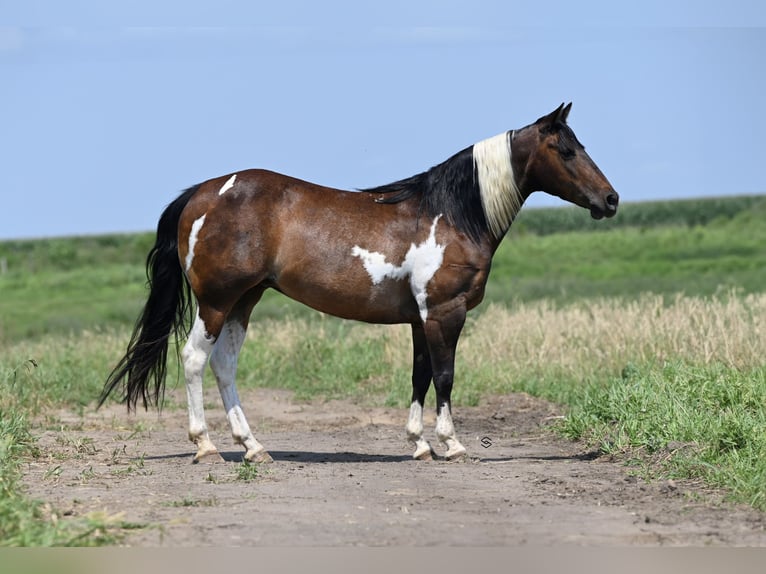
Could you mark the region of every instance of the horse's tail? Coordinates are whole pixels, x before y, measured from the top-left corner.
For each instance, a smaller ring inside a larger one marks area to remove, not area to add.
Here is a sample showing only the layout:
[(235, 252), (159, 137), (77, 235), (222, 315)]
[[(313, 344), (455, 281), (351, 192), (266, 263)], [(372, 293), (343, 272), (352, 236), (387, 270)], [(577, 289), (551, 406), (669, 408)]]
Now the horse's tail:
[[(164, 396), (167, 354), (171, 334), (175, 335), (177, 341), (179, 334), (188, 335), (191, 307), (191, 290), (179, 261), (178, 250), (178, 223), (183, 210), (199, 186), (195, 186), (188, 189), (166, 207), (158, 222), (156, 240), (147, 257), (146, 265), (149, 293), (145, 306), (137, 321), (125, 354), (108, 377), (98, 403), (99, 408), (118, 386), (122, 385), (123, 396), (121, 400), (127, 404), (128, 410), (134, 410), (140, 398), (145, 409), (152, 403), (160, 407)], [(150, 381), (154, 381), (151, 389)]]

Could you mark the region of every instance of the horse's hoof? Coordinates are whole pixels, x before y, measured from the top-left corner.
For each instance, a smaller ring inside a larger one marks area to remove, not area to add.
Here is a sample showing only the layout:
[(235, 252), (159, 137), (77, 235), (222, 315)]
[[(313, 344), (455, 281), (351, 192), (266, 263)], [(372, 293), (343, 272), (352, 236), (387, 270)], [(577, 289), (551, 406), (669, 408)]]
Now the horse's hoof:
[(413, 455), (413, 459), (417, 460), (426, 461), (432, 461), (436, 456), (435, 452), (430, 448), (426, 449), (421, 452), (416, 451)]
[(461, 448), (452, 449), (445, 454), (445, 460), (451, 462), (455, 462), (462, 461), (467, 459), (466, 453), (466, 449), (463, 447), (459, 447)]
[(244, 459), (251, 463), (272, 463), (273, 459), (269, 453), (265, 450), (261, 450), (256, 452), (249, 452), (245, 454)]
[(203, 463), (217, 463), (224, 462), (223, 458), (218, 451), (211, 451), (203, 453), (198, 453), (194, 456), (193, 461), (194, 464)]

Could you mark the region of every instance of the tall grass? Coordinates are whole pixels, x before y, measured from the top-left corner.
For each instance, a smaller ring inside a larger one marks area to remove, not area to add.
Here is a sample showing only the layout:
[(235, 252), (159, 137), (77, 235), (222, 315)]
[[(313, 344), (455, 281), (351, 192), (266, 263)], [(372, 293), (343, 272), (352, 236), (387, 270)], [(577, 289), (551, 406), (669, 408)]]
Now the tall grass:
[[(669, 360), (698, 365), (722, 364), (733, 369), (748, 369), (758, 365), (766, 352), (766, 295), (729, 293), (713, 298), (675, 296), (669, 304), (660, 295), (645, 295), (635, 300), (605, 298), (560, 306), (546, 300), (509, 307), (495, 304), (469, 320), (458, 349), (457, 381), (455, 390), (458, 400), (470, 403), (483, 394), (503, 392), (536, 384), (535, 392), (550, 394), (557, 384), (577, 395), (583, 383), (619, 376), (627, 364), (662, 365)], [(307, 394), (368, 396), (367, 382), (377, 391), (389, 384), (392, 372), (406, 390), (409, 384), (410, 335), (408, 326), (386, 327), (342, 322), (326, 319), (316, 322), (301, 319), (284, 322), (254, 322), (243, 353), (240, 376), (244, 384), (268, 385), (271, 379)], [(388, 401), (403, 407), (409, 401), (408, 391), (390, 397)], [(569, 399), (563, 393), (557, 399)]]
[[(491, 303), (484, 312), (470, 317), (459, 345), (455, 391), (458, 404), (475, 403), (481, 395), (518, 389), (529, 390), (568, 402), (585, 384), (620, 377), (627, 365), (661, 366), (673, 362), (702, 366), (719, 365), (742, 372), (761, 366), (766, 355), (766, 294), (739, 295), (734, 291), (710, 298), (677, 296), (668, 303), (660, 295), (645, 295), (633, 300), (605, 298), (562, 305), (543, 300), (509, 307)], [(408, 326), (381, 326), (337, 320), (316, 314), (311, 318), (253, 320), (240, 360), (239, 383), (242, 387), (268, 386), (294, 389), (302, 397), (346, 397), (405, 406), (409, 403), (410, 331)], [(58, 404), (83, 409), (92, 407), (106, 375), (123, 352), (129, 336), (128, 329), (86, 331), (71, 339), (54, 335), (28, 340), (0, 349), (0, 364), (4, 365), (4, 390), (32, 413), (39, 412)], [(173, 386), (176, 374), (172, 359), (168, 385)], [(32, 358), (38, 367), (23, 367)], [(23, 385), (18, 380), (23, 371)]]
[[(766, 501), (757, 493), (766, 491), (766, 414), (763, 358), (766, 354), (766, 295), (730, 292), (713, 297), (676, 296), (667, 301), (659, 295), (645, 295), (635, 299), (602, 298), (563, 305), (547, 301), (535, 301), (510, 307), (493, 303), (482, 313), (470, 318), (459, 347), (454, 396), (456, 406), (478, 404), (486, 395), (524, 391), (568, 405), (569, 413), (562, 430), (571, 436), (589, 439), (607, 451), (658, 453), (676, 443), (690, 445), (667, 457), (666, 472), (702, 477), (709, 483), (725, 487), (738, 498), (766, 510)], [(293, 389), (299, 399), (344, 398), (364, 403), (407, 407), (410, 395), (410, 335), (408, 326), (380, 326), (340, 321), (316, 315), (312, 318), (253, 321), (241, 358), (238, 383), (241, 388), (262, 386)], [(85, 332), (68, 342), (55, 335), (20, 342), (0, 350), (0, 364), (15, 366), (0, 373), (3, 424), (26, 428), (17, 418), (22, 413), (44, 412), (56, 404), (82, 409), (93, 408), (104, 377), (125, 348), (128, 329)], [(2, 428), (3, 440), (26, 441), (25, 437)], [(172, 388), (176, 375), (172, 364), (169, 384)]]

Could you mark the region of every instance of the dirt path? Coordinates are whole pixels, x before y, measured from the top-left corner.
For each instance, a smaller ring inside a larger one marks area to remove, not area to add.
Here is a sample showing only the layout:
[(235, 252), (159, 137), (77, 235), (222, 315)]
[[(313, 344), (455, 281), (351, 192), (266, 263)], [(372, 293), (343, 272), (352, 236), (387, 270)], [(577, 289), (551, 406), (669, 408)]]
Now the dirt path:
[[(213, 437), (227, 460), (223, 463), (191, 465), (192, 446), (185, 436), (186, 415), (182, 409), (165, 410), (161, 418), (152, 413), (131, 417), (116, 407), (80, 418), (58, 412), (57, 431), (40, 431), (41, 457), (28, 466), (24, 479), (31, 496), (50, 502), (65, 518), (100, 511), (149, 526), (129, 532), (124, 543), (134, 546), (349, 545), (504, 545), (543, 544), (630, 545), (766, 545), (766, 515), (754, 511), (716, 502), (714, 496), (685, 483), (660, 482), (648, 483), (632, 475), (626, 466), (587, 454), (582, 445), (558, 439), (545, 426), (559, 414), (551, 404), (519, 394), (495, 398), (476, 408), (458, 408), (454, 422), (471, 458), (461, 463), (413, 461), (409, 456), (411, 448), (404, 438), (405, 409), (366, 408), (340, 401), (306, 405), (294, 403), (287, 391), (259, 390), (245, 394), (243, 401), (258, 436), (276, 460), (249, 482), (240, 476), (242, 451), (232, 442), (216, 396), (210, 395), (208, 414)], [(429, 438), (433, 438), (433, 418), (426, 421)]]

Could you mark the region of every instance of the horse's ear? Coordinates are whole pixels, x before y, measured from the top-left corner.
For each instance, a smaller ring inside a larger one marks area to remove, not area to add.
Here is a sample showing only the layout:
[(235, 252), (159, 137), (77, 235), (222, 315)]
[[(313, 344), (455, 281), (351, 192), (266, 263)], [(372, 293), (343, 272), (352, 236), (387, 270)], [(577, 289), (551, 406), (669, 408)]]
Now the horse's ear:
[(549, 114), (538, 119), (536, 123), (539, 124), (545, 128), (550, 129), (560, 122), (565, 123), (569, 112), (571, 108), (571, 103), (565, 106), (563, 102), (558, 108)]
[(559, 121), (566, 124), (568, 116), (571, 110), (572, 104), (572, 102), (571, 102), (565, 106), (564, 107), (562, 103), (562, 107), (560, 108), (560, 112), (558, 120)]

